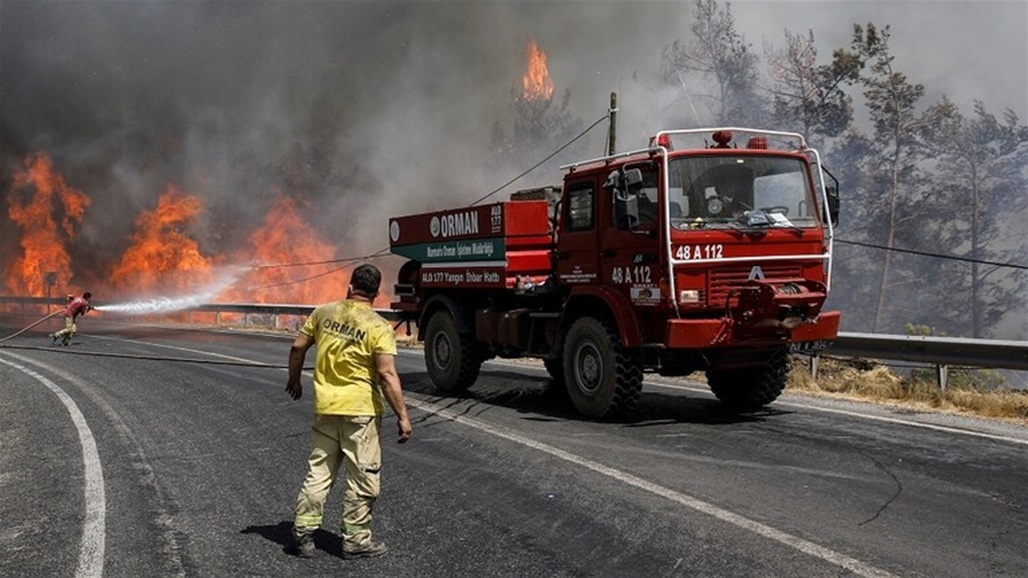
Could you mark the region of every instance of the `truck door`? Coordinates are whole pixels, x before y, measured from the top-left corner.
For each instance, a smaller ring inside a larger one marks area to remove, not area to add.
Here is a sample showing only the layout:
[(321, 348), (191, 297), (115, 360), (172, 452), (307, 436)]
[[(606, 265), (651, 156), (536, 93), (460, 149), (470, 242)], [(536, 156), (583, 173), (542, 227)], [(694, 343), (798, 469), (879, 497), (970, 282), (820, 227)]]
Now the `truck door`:
[(601, 196), (604, 200), (601, 221), (600, 262), (602, 283), (612, 285), (635, 305), (648, 307), (660, 305), (661, 299), (659, 285), (660, 273), (660, 200), (657, 168), (652, 162), (634, 166), (628, 165), (625, 169), (638, 168), (642, 173), (642, 185), (627, 192), (634, 207), (630, 212), (625, 210), (625, 194), (620, 202), (612, 187), (605, 187)]
[(597, 198), (598, 189), (595, 176), (566, 182), (561, 209), (561, 227), (557, 244), (557, 272), (561, 283), (570, 285), (579, 284), (595, 284), (599, 273), (597, 245), (598, 241), (597, 228), (598, 207)]

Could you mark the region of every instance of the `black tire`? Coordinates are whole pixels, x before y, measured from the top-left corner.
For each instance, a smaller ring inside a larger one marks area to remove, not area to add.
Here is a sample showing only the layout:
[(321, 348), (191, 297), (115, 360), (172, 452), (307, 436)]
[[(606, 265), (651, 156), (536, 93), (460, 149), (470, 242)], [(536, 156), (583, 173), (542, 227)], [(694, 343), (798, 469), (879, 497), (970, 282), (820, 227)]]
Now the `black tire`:
[(544, 359), (543, 362), (545, 368), (555, 384), (564, 384), (564, 375), (563, 359)]
[(545, 393), (555, 399), (567, 400), (567, 390), (564, 377), (563, 359), (557, 358), (555, 359), (543, 359), (544, 365), (551, 378), (546, 382), (545, 389)]
[(789, 370), (788, 356), (785, 350), (778, 351), (762, 366), (734, 370), (714, 371), (707, 371), (708, 384), (715, 396), (728, 408), (735, 411), (746, 411), (759, 409), (775, 401), (785, 388)]
[(595, 418), (619, 416), (625, 414), (637, 405), (640, 395), (642, 383), (642, 368), (638, 358), (623, 348), (616, 330), (611, 322), (590, 317), (583, 317), (574, 322), (565, 337), (563, 351), (563, 369), (568, 396), (577, 410), (584, 415)]
[(432, 315), (425, 327), (425, 360), (428, 374), (436, 388), (445, 392), (460, 392), (473, 385), (479, 374), (483, 360), (478, 342), (470, 336), (460, 334), (456, 321), (448, 311), (439, 311)]

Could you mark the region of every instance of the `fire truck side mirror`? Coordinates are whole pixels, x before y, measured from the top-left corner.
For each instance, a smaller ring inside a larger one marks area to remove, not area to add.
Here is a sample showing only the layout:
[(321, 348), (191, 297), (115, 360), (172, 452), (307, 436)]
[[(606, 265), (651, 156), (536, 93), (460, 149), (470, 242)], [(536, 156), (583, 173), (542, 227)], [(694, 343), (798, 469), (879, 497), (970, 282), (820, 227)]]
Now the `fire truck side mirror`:
[(840, 201), (837, 187), (828, 187), (826, 191), (828, 202), (828, 218), (834, 227), (839, 225)]
[(822, 170), (825, 177), (825, 195), (827, 199), (827, 207), (825, 207), (825, 220), (830, 221), (833, 227), (838, 225), (839, 219), (840, 208), (839, 185), (838, 181), (826, 168), (822, 167)]
[(629, 170), (619, 169), (612, 171), (609, 174), (604, 185), (605, 188), (611, 188), (616, 192), (620, 191), (622, 194), (637, 193), (643, 183), (642, 170), (638, 168), (628, 169)]
[(642, 186), (643, 182), (642, 172), (640, 168), (635, 168), (624, 171), (624, 187), (625, 189), (634, 193)]
[(639, 216), (638, 193), (643, 183), (641, 170), (637, 168), (626, 170), (620, 169), (611, 172), (604, 186), (611, 188), (614, 202), (614, 219), (616, 228), (631, 230), (638, 226)]

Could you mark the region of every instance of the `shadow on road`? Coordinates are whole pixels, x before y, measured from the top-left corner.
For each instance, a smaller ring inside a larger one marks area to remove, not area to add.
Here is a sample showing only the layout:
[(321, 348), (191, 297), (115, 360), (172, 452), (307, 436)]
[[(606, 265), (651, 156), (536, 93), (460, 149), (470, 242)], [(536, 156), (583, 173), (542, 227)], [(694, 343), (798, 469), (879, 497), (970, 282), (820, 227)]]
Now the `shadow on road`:
[[(292, 533), (293, 522), (289, 521), (282, 521), (273, 525), (250, 525), (239, 532), (243, 534), (256, 534), (281, 546), (283, 552), (292, 555), (296, 554)], [(325, 530), (319, 528), (315, 533), (315, 548), (337, 557), (342, 557), (342, 547), (340, 537)]]
[[(504, 407), (521, 413), (525, 421), (590, 421), (576, 411), (565, 393), (550, 378), (512, 371), (498, 370), (491, 371), (484, 368), (475, 384), (465, 392), (443, 393), (435, 389), (426, 372), (404, 373), (403, 380), (405, 390), (429, 396), (430, 400), (466, 416), (474, 417), (487, 411), (491, 407)], [(644, 386), (638, 406), (627, 415), (601, 421), (636, 428), (678, 423), (685, 424), (724, 425), (764, 421), (768, 418), (793, 413), (772, 406), (755, 411), (739, 412), (727, 409), (715, 399), (691, 395), (687, 392), (666, 393), (656, 388)]]

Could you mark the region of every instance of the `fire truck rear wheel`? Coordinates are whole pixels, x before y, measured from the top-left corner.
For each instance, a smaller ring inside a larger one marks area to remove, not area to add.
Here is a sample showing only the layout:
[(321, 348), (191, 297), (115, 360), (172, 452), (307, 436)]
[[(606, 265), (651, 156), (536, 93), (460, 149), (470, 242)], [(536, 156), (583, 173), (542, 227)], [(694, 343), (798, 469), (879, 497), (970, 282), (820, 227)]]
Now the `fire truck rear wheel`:
[(622, 415), (635, 407), (639, 400), (642, 382), (642, 369), (638, 358), (622, 347), (618, 334), (612, 322), (584, 316), (573, 323), (564, 339), (563, 358), (563, 370), (568, 395), (576, 409), (584, 415), (596, 418)]
[(545, 368), (552, 379), (553, 382), (563, 384), (564, 380), (564, 374), (563, 359), (544, 359), (543, 362)]
[(715, 395), (727, 408), (738, 411), (745, 411), (758, 409), (771, 403), (777, 399), (785, 388), (789, 369), (787, 352), (782, 350), (775, 353), (767, 363), (762, 366), (751, 368), (720, 371), (707, 371), (708, 384)]
[(555, 359), (543, 359), (544, 366), (551, 378), (545, 385), (545, 393), (557, 399), (567, 400), (567, 389), (565, 384), (564, 363), (560, 357)]
[(459, 333), (456, 321), (448, 311), (440, 311), (431, 316), (426, 326), (425, 335), (425, 358), (428, 374), (437, 389), (447, 392), (455, 392), (462, 391), (473, 385), (479, 374), (483, 359), (479, 345), (470, 335), (463, 335)]

